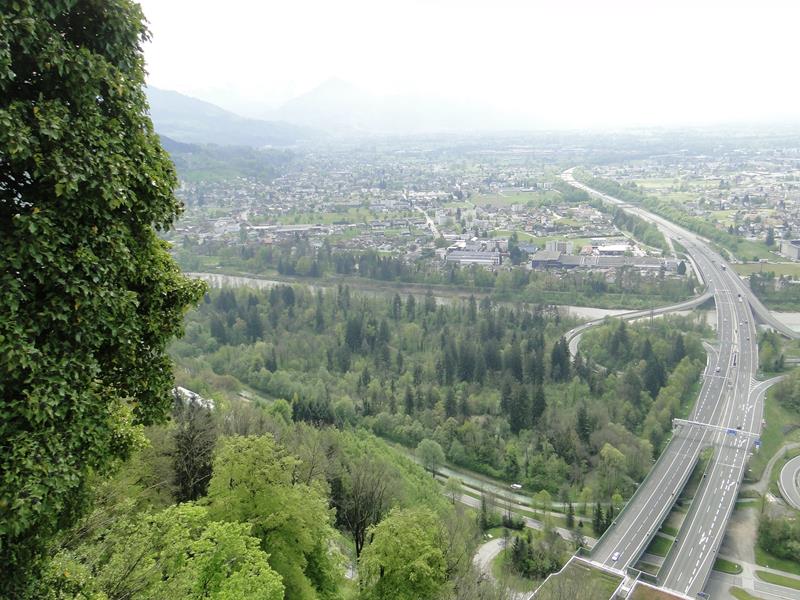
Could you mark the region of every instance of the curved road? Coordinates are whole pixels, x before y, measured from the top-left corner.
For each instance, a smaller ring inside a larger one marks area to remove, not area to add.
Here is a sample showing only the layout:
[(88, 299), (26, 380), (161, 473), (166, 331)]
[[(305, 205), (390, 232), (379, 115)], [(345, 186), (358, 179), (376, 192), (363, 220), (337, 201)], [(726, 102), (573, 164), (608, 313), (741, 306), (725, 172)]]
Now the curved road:
[(800, 455), (788, 461), (781, 471), (779, 478), (779, 488), (786, 501), (796, 510), (800, 510)]
[(700, 395), (688, 422), (675, 425), (672, 438), (651, 471), (612, 526), (599, 541), (592, 552), (592, 560), (598, 565), (624, 574), (637, 560), (659, 528), (686, 482), (703, 448), (710, 446), (715, 447), (715, 453), (685, 521), (659, 575), (660, 585), (694, 599), (705, 587), (735, 502), (746, 464), (761, 427), (764, 393), (772, 382), (757, 382), (758, 357), (754, 313), (783, 333), (794, 338), (798, 335), (781, 324), (773, 323), (774, 319), (721, 257), (711, 249), (706, 241), (693, 233), (639, 207), (628, 204), (576, 181), (569, 170), (561, 175), (565, 182), (658, 226), (660, 230), (683, 245), (714, 298), (717, 315), (718, 352), (710, 358), (705, 371)]

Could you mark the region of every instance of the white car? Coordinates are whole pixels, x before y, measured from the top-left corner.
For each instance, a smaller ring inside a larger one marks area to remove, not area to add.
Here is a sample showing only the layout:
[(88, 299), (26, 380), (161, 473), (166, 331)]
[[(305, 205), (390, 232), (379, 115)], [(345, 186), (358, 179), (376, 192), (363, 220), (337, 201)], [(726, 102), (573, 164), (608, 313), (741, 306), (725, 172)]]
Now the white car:
[(615, 562), (619, 559), (620, 555), (620, 552), (618, 551), (616, 552), (615, 552), (611, 555), (611, 559), (614, 563)]
[(510, 488), (513, 490), (520, 490), (522, 489), (522, 485), (517, 483), (514, 483), (510, 485)]

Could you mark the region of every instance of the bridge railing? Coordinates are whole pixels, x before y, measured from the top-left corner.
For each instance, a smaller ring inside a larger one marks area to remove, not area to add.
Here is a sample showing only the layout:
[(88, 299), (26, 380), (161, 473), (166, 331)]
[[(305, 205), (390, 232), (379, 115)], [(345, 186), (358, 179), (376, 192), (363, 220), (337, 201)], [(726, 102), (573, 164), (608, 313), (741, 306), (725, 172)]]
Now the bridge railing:
[[(675, 435), (673, 435), (664, 449), (651, 467), (647, 475), (639, 485), (634, 493), (614, 520), (611, 525), (597, 540), (592, 550), (592, 554), (600, 547), (605, 539), (616, 529), (623, 518), (634, 504), (639, 495), (647, 488), (649, 482), (657, 471), (659, 466), (666, 458), (670, 454), (669, 450), (672, 443), (677, 443)], [(662, 511), (663, 514), (659, 515), (658, 526), (660, 525), (677, 498), (677, 494), (672, 498), (672, 502), (668, 503)], [(691, 469), (687, 469), (679, 484), (679, 489), (684, 486), (694, 466), (699, 458), (699, 449)], [(659, 528), (655, 527), (649, 536), (651, 540)], [(646, 547), (644, 545), (642, 552)]]

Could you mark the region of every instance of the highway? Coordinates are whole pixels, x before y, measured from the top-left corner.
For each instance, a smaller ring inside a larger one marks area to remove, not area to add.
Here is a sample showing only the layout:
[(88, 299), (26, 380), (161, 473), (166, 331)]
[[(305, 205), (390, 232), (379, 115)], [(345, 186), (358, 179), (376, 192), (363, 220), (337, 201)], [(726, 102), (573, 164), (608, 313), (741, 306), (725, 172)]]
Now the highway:
[(728, 518), (733, 509), (747, 460), (761, 429), (764, 393), (771, 382), (758, 383), (755, 379), (758, 363), (754, 312), (763, 322), (794, 338), (795, 333), (775, 320), (722, 258), (700, 237), (656, 215), (595, 190), (574, 180), (571, 169), (561, 174), (564, 181), (657, 225), (663, 233), (684, 246), (714, 299), (717, 311), (717, 332), (719, 345), (716, 353), (710, 353), (699, 397), (687, 423), (676, 425), (672, 438), (649, 474), (608, 531), (598, 542), (591, 555), (593, 561), (607, 568), (624, 571), (635, 563), (668, 513), (691, 473), (703, 448), (714, 447), (714, 455), (686, 519), (659, 575), (659, 584), (692, 599), (704, 589), (724, 533)]

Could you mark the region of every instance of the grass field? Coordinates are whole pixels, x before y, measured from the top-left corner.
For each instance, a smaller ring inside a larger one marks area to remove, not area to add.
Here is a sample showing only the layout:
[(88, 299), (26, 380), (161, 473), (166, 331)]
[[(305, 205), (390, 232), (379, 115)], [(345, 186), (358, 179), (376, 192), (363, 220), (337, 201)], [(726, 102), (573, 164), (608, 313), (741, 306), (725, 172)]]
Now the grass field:
[(666, 534), (674, 537), (678, 535), (679, 529), (676, 527), (664, 523), (661, 528), (660, 531)]
[(741, 565), (725, 559), (721, 558), (717, 558), (714, 564), (713, 569), (717, 571), (729, 574), (736, 575), (742, 573), (742, 569)]
[(748, 275), (754, 272), (773, 272), (777, 276), (800, 276), (800, 263), (788, 262), (772, 262), (768, 263), (745, 263), (732, 265), (739, 275)]
[(785, 442), (800, 441), (800, 429), (796, 429), (787, 435), (784, 433), (785, 427), (795, 424), (800, 424), (800, 415), (786, 410), (775, 400), (773, 392), (769, 391), (766, 398), (764, 416), (766, 423), (761, 435), (761, 449), (751, 458), (746, 476), (749, 481), (756, 481), (760, 479), (769, 460)]
[(743, 261), (758, 260), (762, 259), (773, 260), (777, 258), (763, 242), (759, 242), (748, 240), (743, 240), (739, 242), (736, 253), (738, 259)]
[(513, 591), (518, 592), (531, 592), (535, 590), (541, 582), (540, 580), (532, 580), (518, 575), (511, 570), (508, 555), (507, 557), (508, 550), (503, 549), (493, 560), (491, 566), (491, 571), (494, 578), (498, 581), (504, 584)]
[(550, 578), (540, 590), (536, 596), (537, 600), (554, 600), (563, 598), (565, 589), (575, 589), (579, 591), (578, 595), (573, 594), (573, 597), (582, 600), (608, 600), (622, 581), (620, 577), (591, 567), (584, 562), (573, 560), (563, 571), (556, 576)]
[(787, 450), (782, 458), (776, 461), (770, 474), (769, 487), (769, 492), (770, 492), (777, 497), (781, 496), (778, 484), (778, 480), (781, 471), (788, 461), (800, 455), (800, 448), (796, 448)]
[(648, 553), (663, 557), (667, 555), (674, 542), (674, 541), (660, 535), (656, 535), (651, 542), (646, 551)]
[(514, 205), (526, 205), (530, 203), (538, 205), (544, 205), (557, 203), (561, 201), (561, 195), (555, 191), (543, 191), (525, 192), (517, 190), (509, 190), (494, 194), (479, 194), (469, 199), (477, 206), (489, 206), (506, 207)]
[(757, 544), (754, 546), (756, 564), (767, 567), (783, 571), (800, 576), (800, 563), (793, 561), (775, 557), (765, 551)]
[(633, 593), (629, 596), (630, 600), (679, 600), (679, 597), (662, 590), (658, 590), (641, 584), (638, 584), (634, 589)]
[(793, 578), (765, 571), (757, 570), (756, 574), (760, 579), (766, 582), (798, 590), (800, 590), (800, 579)]
[(751, 594), (745, 590), (737, 587), (731, 587), (729, 591), (737, 600), (761, 600), (760, 598)]

